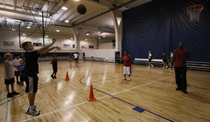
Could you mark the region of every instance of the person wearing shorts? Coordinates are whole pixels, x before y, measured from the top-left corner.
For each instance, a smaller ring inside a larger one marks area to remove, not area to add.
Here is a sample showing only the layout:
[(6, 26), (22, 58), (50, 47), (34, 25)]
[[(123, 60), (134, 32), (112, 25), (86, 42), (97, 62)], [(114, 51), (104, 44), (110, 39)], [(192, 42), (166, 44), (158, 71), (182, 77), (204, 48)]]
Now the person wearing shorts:
[(19, 75), (19, 71), (17, 70), (17, 66), (21, 65), (20, 64), (20, 62), (19, 64), (20, 60), (23, 60), (20, 58), (20, 54), (15, 54), (15, 59), (12, 60), (13, 65), (15, 68), (14, 74), (16, 78), (17, 84), (21, 85), (20, 84), (20, 83), (18, 79)]
[(128, 53), (128, 51), (126, 51), (125, 50), (124, 55), (121, 59), (119, 56), (118, 54), (118, 56), (120, 59), (121, 60), (123, 60), (124, 69), (123, 72), (124, 76), (123, 80), (126, 80), (126, 73), (129, 77), (129, 81), (132, 79), (130, 78), (131, 72), (131, 57)]
[(75, 51), (74, 56), (75, 62), (78, 62), (78, 58), (79, 56)]
[[(6, 88), (8, 93), (7, 96), (9, 98), (13, 97), (13, 95), (17, 95), (20, 93), (15, 92), (14, 89), (14, 75), (13, 68), (13, 64), (11, 60), (13, 59), (13, 55), (10, 53), (5, 53), (4, 56), (5, 59), (6, 57), (6, 60), (4, 64), (4, 76)], [(9, 87), (10, 85), (12, 92), (10, 92)]]
[(24, 77), (24, 79), (26, 83), (26, 87), (25, 92), (28, 93), (29, 105), (29, 106), (25, 113), (30, 115), (37, 116), (40, 114), (40, 109), (39, 111), (35, 105), (34, 106), (35, 98), (38, 86), (38, 78), (37, 74), (39, 73), (38, 61), (38, 57), (41, 55), (45, 54), (54, 49), (59, 47), (51, 47), (56, 41), (56, 39), (53, 39), (51, 44), (43, 46), (43, 47), (37, 50), (34, 50), (34, 48), (31, 42), (26, 42), (22, 43), (22, 46), (25, 51), (26, 49), (25, 56), (25, 67), (22, 73)]
[(149, 68), (152, 67), (153, 68), (154, 67), (151, 63), (152, 58), (153, 60), (153, 56), (151, 52), (152, 51), (147, 52), (150, 54), (148, 55), (149, 61)]

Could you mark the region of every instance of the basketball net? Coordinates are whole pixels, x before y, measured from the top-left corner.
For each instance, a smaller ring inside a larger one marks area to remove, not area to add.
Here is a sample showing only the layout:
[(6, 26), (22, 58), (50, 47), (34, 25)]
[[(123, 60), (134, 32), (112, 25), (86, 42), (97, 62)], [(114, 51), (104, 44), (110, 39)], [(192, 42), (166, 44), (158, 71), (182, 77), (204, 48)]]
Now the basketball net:
[(204, 5), (200, 4), (196, 4), (198, 5), (194, 5), (187, 7), (187, 12), (189, 13), (190, 17), (190, 21), (195, 22), (199, 22), (200, 14), (203, 9), (204, 9)]

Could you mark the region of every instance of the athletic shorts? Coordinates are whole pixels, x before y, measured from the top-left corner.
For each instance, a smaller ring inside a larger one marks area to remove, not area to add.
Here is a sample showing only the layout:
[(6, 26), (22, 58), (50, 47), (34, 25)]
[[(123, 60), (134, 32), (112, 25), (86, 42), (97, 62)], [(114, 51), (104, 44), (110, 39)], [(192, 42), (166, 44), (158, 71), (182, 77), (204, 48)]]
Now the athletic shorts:
[(78, 58), (75, 58), (75, 60), (78, 60)]
[(38, 76), (24, 76), (25, 81), (26, 83), (26, 87), (25, 92), (28, 93), (36, 93), (38, 88)]
[(25, 81), (23, 76), (20, 76), (20, 82), (24, 82)]
[(131, 67), (124, 66), (123, 74), (127, 74), (130, 75), (131, 73)]
[(19, 71), (14, 71), (15, 76), (19, 76)]
[(149, 58), (149, 62), (151, 62), (152, 58)]
[(12, 78), (9, 80), (5, 79), (5, 85), (13, 84), (14, 82), (14, 78)]

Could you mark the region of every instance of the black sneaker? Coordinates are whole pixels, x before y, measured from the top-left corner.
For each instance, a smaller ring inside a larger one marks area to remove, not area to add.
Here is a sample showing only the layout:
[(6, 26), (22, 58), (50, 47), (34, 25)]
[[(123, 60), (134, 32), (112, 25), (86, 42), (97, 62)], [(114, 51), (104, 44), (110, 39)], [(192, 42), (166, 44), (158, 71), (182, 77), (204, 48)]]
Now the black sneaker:
[(181, 90), (181, 88), (176, 88), (176, 90)]
[(188, 93), (185, 89), (183, 92), (183, 93), (187, 94)]
[(54, 76), (53, 76), (54, 79), (58, 77)]
[(40, 109), (39, 111), (35, 105), (34, 104), (34, 109), (39, 113), (40, 113)]
[(14, 91), (10, 94), (15, 95), (17, 95), (20, 94)]
[(7, 98), (12, 98), (13, 96), (13, 94), (12, 93), (8, 93), (7, 96)]
[(53, 75), (50, 76), (53, 78)]

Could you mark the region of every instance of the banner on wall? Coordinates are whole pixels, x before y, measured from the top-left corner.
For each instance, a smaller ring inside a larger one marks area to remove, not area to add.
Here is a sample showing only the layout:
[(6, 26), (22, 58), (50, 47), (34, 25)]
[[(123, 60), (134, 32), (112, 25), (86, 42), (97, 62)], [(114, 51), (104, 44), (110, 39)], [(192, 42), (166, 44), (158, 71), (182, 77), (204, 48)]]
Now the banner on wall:
[(63, 44), (63, 47), (66, 48), (70, 48), (70, 44)]
[(3, 46), (14, 46), (14, 42), (10, 41), (9, 42), (7, 41), (3, 41)]
[(89, 48), (94, 48), (94, 45), (89, 45)]
[(86, 49), (88, 47), (86, 45), (82, 45), (81, 48)]

